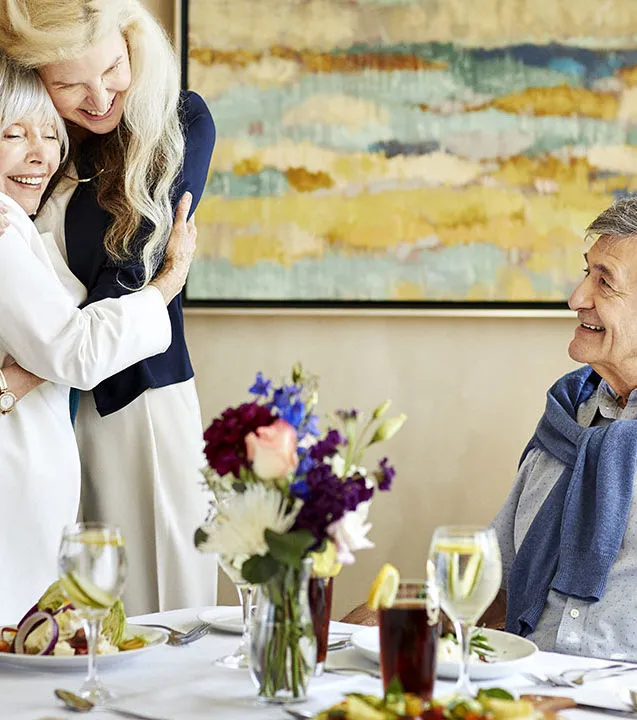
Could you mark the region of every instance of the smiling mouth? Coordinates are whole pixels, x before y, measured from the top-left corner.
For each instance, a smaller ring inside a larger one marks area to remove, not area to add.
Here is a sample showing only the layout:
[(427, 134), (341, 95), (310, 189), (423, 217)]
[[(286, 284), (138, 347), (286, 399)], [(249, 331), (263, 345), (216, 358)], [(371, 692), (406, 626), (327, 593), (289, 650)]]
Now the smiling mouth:
[(115, 94), (111, 101), (107, 110), (103, 113), (99, 113), (95, 111), (79, 108), (80, 112), (90, 119), (93, 120), (100, 120), (106, 118), (111, 112), (113, 108), (116, 96)]
[(9, 176), (9, 179), (25, 189), (34, 190), (41, 190), (48, 176)]
[(596, 332), (604, 332), (605, 328), (601, 326), (594, 325), (581, 322), (581, 327), (586, 328), (584, 329)]

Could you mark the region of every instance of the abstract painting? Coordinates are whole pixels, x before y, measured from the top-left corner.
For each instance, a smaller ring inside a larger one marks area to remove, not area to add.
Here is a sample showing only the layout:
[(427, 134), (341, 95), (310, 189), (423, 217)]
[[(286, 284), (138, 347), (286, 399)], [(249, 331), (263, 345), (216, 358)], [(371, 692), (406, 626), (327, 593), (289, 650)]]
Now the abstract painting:
[(205, 98), (217, 126), (217, 142), (205, 193), (197, 211), (198, 251), (187, 286), (187, 299), (222, 304), (378, 303), (395, 305), (462, 304), (562, 304), (581, 275), (585, 230), (592, 219), (615, 199), (637, 190), (637, 14), (634, 0), (278, 0), (188, 0), (183, 7), (187, 85)]

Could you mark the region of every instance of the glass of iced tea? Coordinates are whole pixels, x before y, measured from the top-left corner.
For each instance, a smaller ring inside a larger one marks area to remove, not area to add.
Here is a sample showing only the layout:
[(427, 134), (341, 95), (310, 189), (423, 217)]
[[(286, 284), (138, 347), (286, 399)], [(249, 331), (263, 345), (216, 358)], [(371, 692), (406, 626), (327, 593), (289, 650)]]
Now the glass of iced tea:
[(333, 589), (333, 577), (311, 577), (309, 585), (309, 600), (314, 632), (317, 640), (317, 662), (315, 672), (315, 677), (323, 674), (327, 653)]
[(382, 678), (385, 691), (396, 678), (402, 686), (403, 691), (418, 695), (424, 700), (429, 700), (432, 696), (435, 677), (437, 644), (440, 628), (440, 615), (437, 585), (431, 580), (402, 580), (395, 601), (390, 607), (381, 607), (378, 611), (380, 643), (380, 655)]

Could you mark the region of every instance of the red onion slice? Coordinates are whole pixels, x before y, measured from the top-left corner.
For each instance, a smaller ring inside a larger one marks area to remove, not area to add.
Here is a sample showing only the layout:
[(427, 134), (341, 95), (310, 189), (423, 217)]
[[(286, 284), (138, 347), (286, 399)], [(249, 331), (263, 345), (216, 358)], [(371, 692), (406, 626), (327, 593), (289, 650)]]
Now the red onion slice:
[(25, 621), (31, 616), (35, 613), (38, 612), (38, 606), (36, 603), (35, 605), (31, 607), (18, 623), (17, 626), (19, 629)]
[(49, 613), (42, 611), (38, 611), (29, 616), (22, 624), (19, 628), (14, 641), (14, 650), (16, 654), (27, 654), (25, 644), (27, 637), (38, 627), (44, 622), (49, 622), (51, 626), (51, 634), (47, 646), (38, 653), (33, 653), (36, 655), (47, 655), (52, 652), (57, 642), (59, 635), (59, 627), (55, 619)]

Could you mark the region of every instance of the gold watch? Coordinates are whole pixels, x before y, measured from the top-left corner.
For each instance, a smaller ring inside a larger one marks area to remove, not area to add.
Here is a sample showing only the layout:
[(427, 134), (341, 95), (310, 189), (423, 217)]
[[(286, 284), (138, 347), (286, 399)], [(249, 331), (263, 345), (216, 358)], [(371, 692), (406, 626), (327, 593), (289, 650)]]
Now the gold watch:
[(17, 398), (15, 394), (9, 390), (7, 382), (4, 373), (0, 369), (0, 414), (8, 414), (14, 409), (17, 402)]

